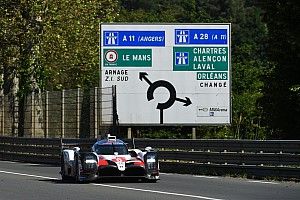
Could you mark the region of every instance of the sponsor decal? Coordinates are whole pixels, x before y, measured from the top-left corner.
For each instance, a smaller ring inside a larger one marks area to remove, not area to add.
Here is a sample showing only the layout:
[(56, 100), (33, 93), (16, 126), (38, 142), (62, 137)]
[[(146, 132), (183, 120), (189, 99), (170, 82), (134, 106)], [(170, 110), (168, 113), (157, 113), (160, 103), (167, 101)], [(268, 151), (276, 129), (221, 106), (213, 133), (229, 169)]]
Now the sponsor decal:
[(117, 157), (114, 159), (111, 160), (114, 161), (117, 165), (117, 166), (120, 171), (124, 171), (125, 169), (126, 158), (124, 157)]

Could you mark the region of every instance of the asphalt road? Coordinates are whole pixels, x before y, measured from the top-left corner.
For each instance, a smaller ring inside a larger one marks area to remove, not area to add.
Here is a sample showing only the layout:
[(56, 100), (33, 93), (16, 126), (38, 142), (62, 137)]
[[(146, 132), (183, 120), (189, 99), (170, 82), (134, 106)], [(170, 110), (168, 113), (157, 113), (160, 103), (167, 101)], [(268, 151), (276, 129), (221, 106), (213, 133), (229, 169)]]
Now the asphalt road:
[(89, 199), (93, 200), (104, 199), (115, 200), (113, 199), (132, 200), (181, 200), (185, 199), (228, 200), (293, 200), (300, 200), (300, 183), (290, 182), (279, 182), (261, 181), (239, 178), (198, 176), (173, 174), (161, 174), (161, 179), (156, 183), (147, 183), (135, 181), (117, 180), (106, 180), (98, 182), (82, 184), (68, 183), (62, 183), (59, 174), (59, 167), (44, 165), (40, 165), (25, 163), (17, 163), (5, 161), (0, 161), (0, 200), (55, 200), (64, 199), (62, 200), (80, 199), (84, 200)]

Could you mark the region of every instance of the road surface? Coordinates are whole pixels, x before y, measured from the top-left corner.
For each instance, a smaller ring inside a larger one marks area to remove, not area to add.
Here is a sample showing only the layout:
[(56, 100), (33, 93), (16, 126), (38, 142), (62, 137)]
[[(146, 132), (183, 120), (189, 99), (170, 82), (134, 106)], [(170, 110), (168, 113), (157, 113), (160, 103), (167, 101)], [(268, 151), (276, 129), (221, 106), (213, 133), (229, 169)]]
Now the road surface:
[(105, 180), (98, 182), (82, 184), (70, 183), (65, 183), (61, 181), (59, 173), (60, 168), (56, 166), (23, 163), (4, 161), (0, 161), (0, 200), (60, 200), (58, 199), (69, 200), (75, 199), (88, 200), (104, 199), (111, 200), (119, 199), (126, 200), (191, 200), (195, 199), (210, 200), (300, 200), (300, 183), (290, 182), (262, 181), (238, 178), (201, 176), (170, 174), (161, 173), (161, 179), (156, 183), (147, 183), (136, 181), (127, 181), (122, 179), (116, 180)]

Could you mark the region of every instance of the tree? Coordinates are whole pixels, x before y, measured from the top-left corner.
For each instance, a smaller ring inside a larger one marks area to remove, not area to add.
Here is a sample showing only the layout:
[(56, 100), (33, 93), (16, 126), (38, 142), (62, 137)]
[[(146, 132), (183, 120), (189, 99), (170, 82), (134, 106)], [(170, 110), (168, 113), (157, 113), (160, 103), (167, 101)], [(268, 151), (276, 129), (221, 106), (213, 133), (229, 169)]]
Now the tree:
[(117, 14), (117, 5), (116, 1), (110, 0), (81, 0), (77, 1), (71, 0), (64, 0), (63, 2), (59, 0), (55, 0), (47, 4), (47, 7), (43, 21), (43, 36), (41, 40), (39, 55), (41, 63), (44, 67), (46, 79), (45, 86), (48, 89), (53, 89), (82, 87), (99, 86), (99, 22), (111, 22)]
[(283, 139), (300, 139), (300, 134), (298, 134), (300, 127), (300, 68), (298, 67), (300, 60), (299, 49), (300, 45), (299, 38), (299, 21), (300, 15), (299, 2), (295, 0), (277, 0), (275, 1), (263, 1), (263, 3), (259, 4), (265, 11), (265, 19), (268, 29), (268, 43), (267, 54), (268, 58), (273, 64), (274, 68), (272, 72), (266, 76), (267, 83), (264, 89), (265, 96), (262, 100), (264, 111), (264, 122), (269, 126), (270, 138)]
[(36, 83), (38, 82), (38, 76), (40, 68), (37, 65), (37, 60), (35, 54), (41, 32), (40, 13), (43, 6), (43, 0), (31, 1), (26, 0), (18, 1), (12, 1), (4, 0), (1, 4), (0, 14), (1, 31), (0, 35), (2, 48), (1, 49), (1, 65), (3, 72), (3, 94), (10, 94), (10, 103), (12, 104), (10, 107), (14, 108), (18, 101), (19, 106), (18, 112), (12, 109), (10, 113), (13, 120), (12, 125), (12, 134), (15, 135), (16, 127), (15, 123), (18, 123), (18, 135), (23, 137), (24, 133), (23, 125), (24, 125), (24, 109), (26, 95), (33, 89), (37, 87)]
[(4, 95), (10, 93), (12, 105), (10, 107), (14, 108), (18, 107), (18, 111), (11, 110), (12, 119), (15, 120), (12, 124), (12, 134), (15, 135), (24, 136), (25, 102), (27, 95), (33, 91), (37, 91), (46, 89), (50, 90), (66, 88), (98, 86), (99, 69), (98, 65), (99, 59), (98, 53), (99, 37), (99, 22), (103, 21), (108, 22), (112, 21), (117, 14), (116, 5), (118, 4), (112, 0), (79, 0), (75, 1), (71, 0), (55, 0), (51, 1), (45, 0), (2, 0), (0, 4), (0, 43), (2, 48), (0, 50), (0, 64), (3, 74), (1, 82), (3, 86)]
[(99, 54), (98, 50), (99, 42), (99, 22), (112, 22), (118, 13), (117, 2), (112, 0), (79, 0), (75, 1), (71, 0), (55, 0), (51, 1), (43, 0), (37, 0), (33, 1), (27, 0), (2, 0), (0, 10), (1, 37), (0, 41), (2, 46), (1, 51), (1, 66), (5, 73), (5, 77), (17, 77), (19, 82), (19, 91), (30, 91), (33, 87), (47, 89), (69, 88), (86, 85), (98, 85), (98, 73), (94, 73), (99, 71)]
[[(36, 65), (36, 58), (34, 54), (38, 44), (41, 31), (41, 24), (39, 20), (42, 4), (43, 6), (43, 1), (39, 0), (35, 1), (14, 1), (4, 0), (2, 2), (0, 11), (1, 15), (0, 19), (1, 27), (1, 46), (2, 44), (1, 53), (2, 58), (1, 61), (1, 65), (4, 71), (5, 80), (9, 82), (11, 81), (8, 79), (18, 78), (18, 85), (20, 93), (26, 93), (30, 90), (32, 85), (35, 81), (39, 73), (39, 69)], [(8, 89), (5, 93), (9, 92), (11, 88), (3, 87)]]

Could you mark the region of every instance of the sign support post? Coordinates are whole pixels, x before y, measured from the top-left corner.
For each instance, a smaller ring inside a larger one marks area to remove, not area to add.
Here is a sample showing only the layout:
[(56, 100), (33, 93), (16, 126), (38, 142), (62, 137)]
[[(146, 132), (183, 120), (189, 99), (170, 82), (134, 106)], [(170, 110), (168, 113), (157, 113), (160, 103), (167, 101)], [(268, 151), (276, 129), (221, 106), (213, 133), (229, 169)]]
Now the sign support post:
[(192, 130), (192, 139), (197, 139), (196, 131), (196, 127), (193, 127)]

